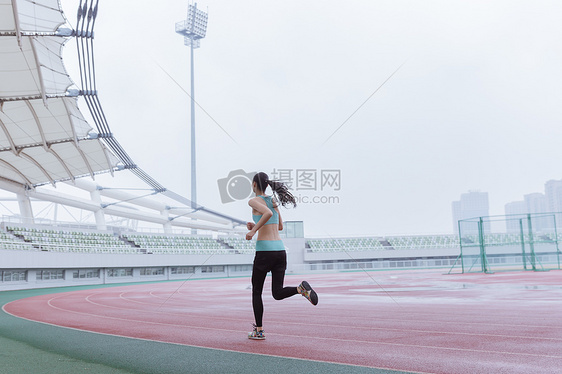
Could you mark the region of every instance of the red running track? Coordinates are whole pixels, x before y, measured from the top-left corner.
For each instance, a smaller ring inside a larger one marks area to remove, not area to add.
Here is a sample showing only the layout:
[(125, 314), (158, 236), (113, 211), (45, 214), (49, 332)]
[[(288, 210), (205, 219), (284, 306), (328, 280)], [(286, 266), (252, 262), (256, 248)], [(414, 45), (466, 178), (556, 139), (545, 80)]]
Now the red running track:
[[(124, 286), (46, 295), (17, 300), (4, 306), (6, 312), (26, 319), (93, 332), (217, 349), (427, 373), (555, 373), (562, 367), (562, 271), (552, 271), (543, 273), (521, 272), (493, 274), (444, 275), (435, 271), (396, 271), (392, 272), (366, 272), (312, 275), (305, 277), (319, 293), (319, 304), (315, 307), (299, 295), (280, 301), (273, 300), (269, 293), (269, 278), (264, 292), (266, 341), (254, 341), (246, 339), (253, 320), (249, 279), (197, 280)], [(286, 285), (298, 284), (303, 276), (286, 276)]]

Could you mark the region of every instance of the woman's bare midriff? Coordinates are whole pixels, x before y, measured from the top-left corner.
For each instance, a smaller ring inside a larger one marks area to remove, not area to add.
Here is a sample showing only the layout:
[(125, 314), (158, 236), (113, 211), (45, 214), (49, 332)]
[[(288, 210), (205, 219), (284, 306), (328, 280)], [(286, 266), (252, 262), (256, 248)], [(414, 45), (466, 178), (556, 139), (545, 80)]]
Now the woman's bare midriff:
[(257, 240), (280, 240), (279, 232), (278, 228), (279, 228), (278, 224), (267, 224), (263, 226), (258, 230), (258, 236)]

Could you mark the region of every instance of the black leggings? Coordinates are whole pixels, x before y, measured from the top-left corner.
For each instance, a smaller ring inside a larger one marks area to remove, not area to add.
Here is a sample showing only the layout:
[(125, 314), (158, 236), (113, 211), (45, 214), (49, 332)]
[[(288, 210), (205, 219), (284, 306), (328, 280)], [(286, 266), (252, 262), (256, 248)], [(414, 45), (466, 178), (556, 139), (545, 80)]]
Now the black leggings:
[(283, 250), (279, 251), (257, 251), (254, 259), (252, 275), (252, 302), (255, 319), (257, 327), (262, 327), (263, 309), (262, 293), (265, 280), (268, 272), (271, 271), (272, 275), (272, 294), (275, 300), (280, 300), (297, 294), (297, 287), (283, 287), (286, 265), (286, 251)]

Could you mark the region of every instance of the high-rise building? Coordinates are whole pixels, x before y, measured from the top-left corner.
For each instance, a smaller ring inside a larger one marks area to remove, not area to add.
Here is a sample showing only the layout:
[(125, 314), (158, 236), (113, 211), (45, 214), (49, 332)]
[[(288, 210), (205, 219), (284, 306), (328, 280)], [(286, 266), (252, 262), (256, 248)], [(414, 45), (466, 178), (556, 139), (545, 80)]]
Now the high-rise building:
[[(531, 223), (533, 231), (548, 231), (554, 229), (554, 215), (548, 213), (557, 212), (562, 212), (562, 180), (551, 180), (545, 183), (545, 194), (539, 193), (532, 193), (524, 195), (524, 200), (505, 204), (505, 215), (520, 215), (520, 217), (507, 217), (506, 226), (508, 232), (520, 232), (520, 228), (519, 219), (525, 217), (522, 215), (533, 214)], [(559, 226), (562, 221), (562, 215), (556, 214), (556, 221)], [(525, 223), (524, 231), (528, 230), (528, 223)]]
[(505, 204), (505, 215), (507, 216), (506, 225), (506, 229), (508, 233), (516, 233), (520, 232), (520, 226), (519, 221), (520, 217), (527, 213), (527, 206), (525, 201), (516, 201), (509, 203)]
[[(549, 212), (555, 212), (557, 213), (562, 212), (562, 180), (550, 180), (545, 183), (545, 188), (546, 210)], [(556, 224), (558, 227), (562, 226), (562, 214), (555, 214)]]
[(532, 193), (524, 195), (524, 199), (526, 211), (525, 213), (546, 213), (546, 199), (544, 194), (540, 193)]
[(545, 183), (545, 187), (546, 209), (550, 212), (562, 212), (562, 180), (550, 180)]
[[(489, 216), (489, 201), (487, 192), (473, 191), (468, 191), (470, 192), (461, 194), (460, 200), (452, 202), (453, 224), (453, 229), (456, 234), (459, 231), (458, 222), (460, 220)], [(474, 225), (469, 225), (461, 229), (464, 231), (468, 230), (472, 233), (477, 232), (477, 227), (475, 223)], [(490, 222), (485, 222), (483, 228), (485, 232), (490, 233)]]
[(453, 201), (452, 204), (453, 232), (458, 234), (459, 229), (458, 226), (458, 221), (462, 219), (461, 206), (461, 202), (459, 201)]
[[(546, 196), (541, 193), (532, 193), (530, 194), (524, 195), (525, 206), (526, 208), (526, 213), (536, 214), (547, 213), (547, 205)], [(553, 218), (545, 215), (543, 216), (539, 216), (532, 219), (533, 230), (540, 231), (553, 228)]]

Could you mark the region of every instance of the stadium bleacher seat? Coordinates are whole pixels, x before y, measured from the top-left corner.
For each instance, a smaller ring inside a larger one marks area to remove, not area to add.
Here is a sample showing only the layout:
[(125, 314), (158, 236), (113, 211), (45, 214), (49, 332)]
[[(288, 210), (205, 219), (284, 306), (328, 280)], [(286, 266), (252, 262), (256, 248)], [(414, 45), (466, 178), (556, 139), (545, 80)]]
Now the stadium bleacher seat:
[(137, 253), (137, 249), (120, 239), (112, 233), (104, 232), (73, 231), (65, 230), (45, 229), (33, 227), (12, 226), (8, 226), (6, 234), (11, 235), (25, 245), (29, 249), (58, 252), (101, 253)]
[(378, 238), (325, 238), (323, 239), (309, 239), (307, 242), (312, 252), (328, 252), (353, 251), (386, 250)]
[(459, 246), (459, 240), (457, 235), (429, 235), (425, 236), (400, 236), (373, 238), (375, 237), (341, 238), (308, 239), (307, 244), (312, 252), (327, 252), (350, 251), (373, 251), (394, 249), (398, 250), (403, 249), (426, 249), (449, 248), (455, 248)]
[(145, 234), (129, 234), (123, 234), (123, 237), (137, 246), (154, 254), (193, 254), (216, 253), (222, 253), (224, 254), (232, 252), (230, 247), (224, 245), (212, 237), (177, 235), (165, 235), (159, 234), (155, 235)]

